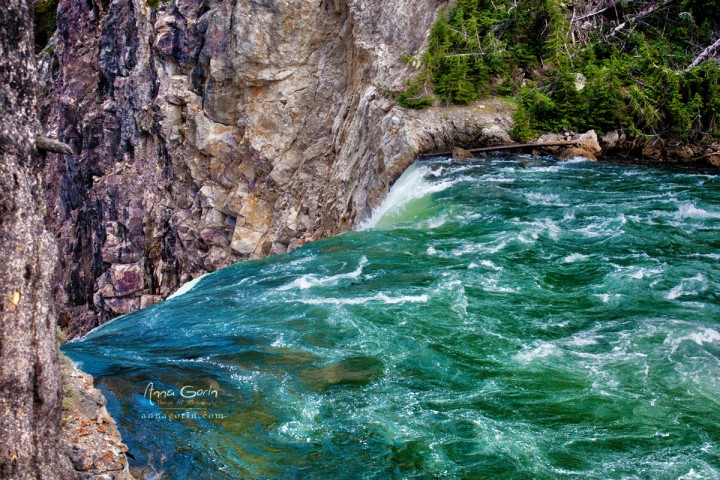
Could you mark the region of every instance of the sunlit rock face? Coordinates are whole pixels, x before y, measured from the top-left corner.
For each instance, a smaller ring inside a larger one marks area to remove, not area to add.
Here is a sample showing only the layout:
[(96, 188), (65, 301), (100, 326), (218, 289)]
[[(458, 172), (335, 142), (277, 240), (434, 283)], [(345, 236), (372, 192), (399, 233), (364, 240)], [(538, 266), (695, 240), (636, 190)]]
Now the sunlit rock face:
[(62, 321), (76, 336), (113, 316), (139, 308), (143, 294), (164, 297), (192, 278), (241, 259), (286, 252), (307, 242), (350, 229), (369, 214), (418, 152), (443, 147), (460, 137), (488, 143), (505, 139), (506, 114), (480, 112), (474, 116), (452, 111), (447, 114), (406, 112), (380, 92), (401, 91), (412, 72), (401, 59), (422, 50), (427, 33), (444, 0), (323, 0), (269, 0), (257, 1), (177, 0), (153, 6), (139, 0), (88, 2), (61, 0), (58, 15), (58, 32), (39, 63), (44, 76), (41, 115), (47, 131), (73, 147), (74, 158), (51, 157), (46, 168), (51, 225), (60, 243), (60, 262), (55, 299), (65, 313)]

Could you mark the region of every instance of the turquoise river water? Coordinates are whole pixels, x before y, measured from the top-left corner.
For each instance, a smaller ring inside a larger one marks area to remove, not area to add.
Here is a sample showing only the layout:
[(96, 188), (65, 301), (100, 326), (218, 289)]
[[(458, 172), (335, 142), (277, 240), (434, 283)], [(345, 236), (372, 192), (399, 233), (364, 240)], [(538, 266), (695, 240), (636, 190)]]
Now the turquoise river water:
[(719, 479), (720, 469), (720, 178), (698, 172), (506, 155), (463, 165), (443, 158), (417, 163), (398, 180), (384, 203), (359, 230), (310, 244), (289, 254), (239, 263), (199, 279), (164, 303), (117, 319), (66, 345), (63, 350), (95, 378), (138, 465), (152, 465), (172, 479), (390, 479), (394, 478), (503, 479)]

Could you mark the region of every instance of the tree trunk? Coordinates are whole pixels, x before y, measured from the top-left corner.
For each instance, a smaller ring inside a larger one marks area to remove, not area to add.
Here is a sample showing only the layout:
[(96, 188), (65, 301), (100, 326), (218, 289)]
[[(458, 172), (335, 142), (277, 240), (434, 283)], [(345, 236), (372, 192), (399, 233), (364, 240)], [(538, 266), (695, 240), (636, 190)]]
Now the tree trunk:
[(50, 278), (56, 254), (55, 242), (44, 227), (45, 202), (39, 172), (39, 157), (35, 150), (34, 139), (38, 131), (35, 108), (35, 65), (31, 6), (27, 0), (1, 0), (0, 5), (0, 479), (74, 479), (70, 463), (60, 444), (61, 388), (50, 284)]

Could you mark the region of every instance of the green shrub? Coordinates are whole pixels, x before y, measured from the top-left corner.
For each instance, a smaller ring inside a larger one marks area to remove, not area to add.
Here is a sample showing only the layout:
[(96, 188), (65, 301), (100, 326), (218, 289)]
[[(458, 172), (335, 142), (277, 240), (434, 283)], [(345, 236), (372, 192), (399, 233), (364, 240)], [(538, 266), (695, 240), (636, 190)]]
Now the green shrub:
[(34, 26), (35, 48), (36, 54), (40, 53), (45, 47), (56, 30), (58, 0), (37, 0), (33, 2), (34, 12)]
[(408, 88), (400, 94), (397, 100), (400, 105), (405, 108), (416, 109), (421, 109), (430, 106), (433, 102), (433, 98), (425, 93), (422, 86), (419, 82), (413, 82), (408, 84)]
[(538, 133), (533, 127), (531, 117), (527, 109), (521, 104), (519, 104), (513, 115), (513, 127), (509, 133), (515, 140), (522, 143), (536, 137)]

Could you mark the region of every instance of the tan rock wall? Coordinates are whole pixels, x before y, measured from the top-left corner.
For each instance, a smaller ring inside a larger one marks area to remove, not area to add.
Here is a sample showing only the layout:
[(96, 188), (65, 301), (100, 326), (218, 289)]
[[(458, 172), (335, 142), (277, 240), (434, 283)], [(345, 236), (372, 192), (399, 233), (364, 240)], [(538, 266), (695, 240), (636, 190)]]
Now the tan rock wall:
[[(46, 171), (53, 229), (59, 237), (61, 252), (56, 301), (65, 311), (64, 321), (73, 334), (80, 334), (115, 315), (139, 307), (142, 295), (166, 296), (188, 280), (241, 259), (283, 253), (310, 241), (350, 229), (367, 217), (418, 152), (455, 139), (481, 141), (503, 130), (489, 125), (507, 123), (507, 116), (477, 111), (477, 118), (456, 112), (445, 114), (403, 111), (377, 89), (401, 91), (410, 73), (402, 57), (422, 50), (429, 29), (445, 0), (265, 0), (177, 0), (161, 3), (155, 11), (141, 0), (86, 4), (61, 0), (53, 53), (48, 52), (41, 63), (47, 81), (42, 113), (47, 130), (74, 147), (74, 162), (54, 155)], [(143, 270), (143, 281), (118, 289), (118, 270)]]

